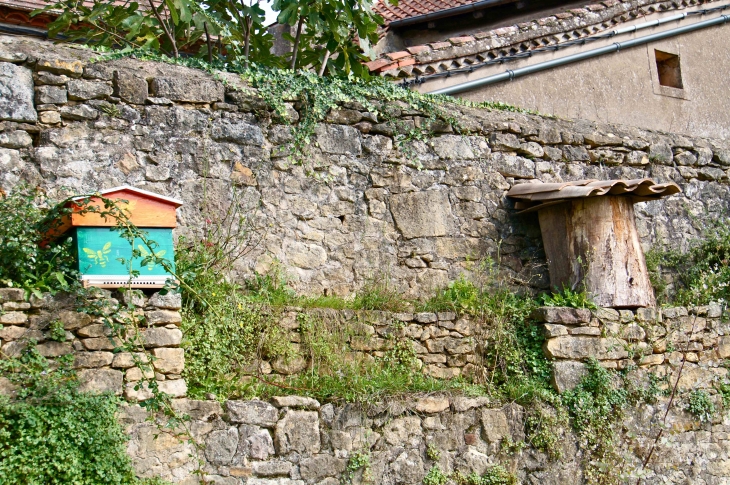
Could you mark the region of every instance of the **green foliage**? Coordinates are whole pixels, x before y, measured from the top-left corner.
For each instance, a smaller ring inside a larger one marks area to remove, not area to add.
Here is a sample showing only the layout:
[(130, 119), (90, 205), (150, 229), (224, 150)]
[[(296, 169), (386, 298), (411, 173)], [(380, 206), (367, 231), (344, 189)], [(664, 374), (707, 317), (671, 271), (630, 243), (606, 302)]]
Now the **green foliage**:
[(493, 260), (487, 260), (482, 265), (483, 272), (487, 275), (487, 280), (478, 284), (463, 277), (455, 281), (424, 304), (424, 311), (452, 311), (462, 314), (468, 314), (480, 322), (484, 333), (478, 339), (483, 342), (483, 365), (486, 373), (484, 377), (490, 393), (525, 404), (547, 392), (552, 392), (550, 385), (551, 365), (544, 355), (542, 349), (544, 338), (538, 327), (527, 318), (537, 303), (526, 295), (519, 295), (498, 280), (495, 269), (497, 265)]
[(438, 464), (434, 464), (429, 470), (423, 479), (423, 485), (444, 485), (449, 481), (449, 477), (441, 468)]
[(549, 294), (545, 293), (540, 296), (538, 300), (542, 306), (565, 307), (578, 308), (597, 309), (596, 305), (592, 300), (589, 294), (584, 290), (574, 290), (567, 286), (563, 286), (562, 290)]
[(352, 304), (352, 309), (363, 310), (378, 310), (395, 312), (406, 311), (407, 305), (400, 294), (399, 295), (387, 277), (369, 279), (356, 294)]
[(356, 103), (393, 129), (396, 142), (401, 144), (410, 139), (422, 139), (431, 131), (427, 128), (406, 128), (398, 123), (397, 118), (401, 107), (422, 112), (428, 120), (426, 125), (439, 119), (444, 119), (452, 125), (456, 123), (449, 114), (447, 105), (453, 103), (452, 99), (442, 96), (426, 95), (405, 89), (381, 78), (366, 80), (360, 79), (332, 77), (320, 77), (312, 73), (253, 68), (242, 72), (243, 76), (254, 87), (258, 89), (258, 93), (277, 114), (282, 120), (287, 120), (287, 101), (298, 101), (300, 118), (292, 134), (294, 139), (291, 146), (298, 157), (306, 155), (305, 147), (310, 144), (317, 124), (324, 120), (330, 110), (337, 109), (342, 102)]
[(5, 286), (23, 288), (28, 296), (31, 292), (39, 296), (43, 292), (55, 292), (68, 289), (76, 275), (71, 239), (67, 238), (56, 244), (41, 246), (47, 230), (52, 229), (47, 218), (54, 212), (40, 207), (48, 202), (40, 191), (26, 186), (20, 186), (4, 197), (0, 194), (0, 263), (0, 285)]
[(66, 334), (63, 323), (59, 320), (54, 320), (49, 323), (49, 338), (55, 341), (62, 342), (66, 340)]
[(576, 388), (563, 394), (563, 400), (569, 411), (574, 429), (578, 434), (580, 446), (586, 451), (589, 458), (585, 460), (585, 476), (588, 483), (605, 484), (615, 484), (620, 482), (618, 473), (606, 473), (607, 470), (621, 470), (621, 457), (617, 449), (617, 432), (615, 425), (623, 415), (623, 411), (630, 402), (628, 392), (615, 375), (604, 369), (597, 360), (591, 359), (586, 364), (587, 374)]
[(717, 386), (717, 390), (722, 400), (722, 405), (724, 409), (730, 408), (730, 382), (720, 382)]
[(702, 422), (710, 422), (716, 411), (714, 404), (706, 391), (702, 390), (692, 390), (687, 397), (685, 407), (684, 409), (690, 413)]
[(383, 19), (372, 11), (370, 2), (366, 0), (337, 0), (302, 2), (298, 0), (274, 0), (272, 7), (278, 14), (278, 23), (295, 27), (296, 35), (285, 33), (284, 38), (292, 43), (291, 55), (279, 57), (272, 54), (273, 37), (265, 24), (265, 13), (260, 1), (238, 2), (231, 0), (166, 0), (162, 2), (132, 2), (121, 5), (110, 0), (96, 0), (82, 4), (68, 0), (48, 0), (49, 4), (46, 8), (34, 11), (33, 15), (45, 12), (61, 12), (49, 26), (49, 37), (58, 37), (62, 34), (65, 40), (82, 42), (103, 49), (143, 50), (165, 54), (178, 59), (182, 53), (228, 64), (238, 64), (248, 66), (249, 62), (269, 66), (311, 69), (346, 76), (368, 77), (368, 70), (361, 64), (371, 56), (371, 45), (378, 41), (377, 28)]
[(558, 401), (554, 407), (549, 407), (542, 403), (535, 403), (528, 412), (525, 418), (525, 431), (528, 442), (537, 449), (547, 454), (551, 460), (558, 460), (564, 455), (560, 446), (562, 440), (561, 431), (567, 423), (567, 416), (564, 409)]
[(441, 453), (437, 446), (432, 443), (428, 443), (427, 446), (426, 451), (426, 455), (430, 460), (435, 461), (439, 461), (441, 456)]
[(459, 472), (452, 474), (453, 481), (458, 485), (516, 485), (518, 482), (517, 477), (506, 469), (501, 465), (491, 465), (483, 476), (475, 473), (466, 476)]
[(343, 483), (348, 484), (353, 483), (353, 480), (358, 473), (361, 472), (361, 478), (360, 483), (370, 483), (371, 479), (371, 456), (369, 451), (356, 450), (350, 454), (345, 472), (343, 476)]
[(119, 402), (117, 398), (108, 394), (94, 395), (80, 392), (69, 358), (56, 359), (54, 366), (37, 352), (35, 346), (30, 344), (19, 358), (0, 360), (0, 375), (9, 379), (18, 389), (15, 398), (0, 397), (0, 473), (2, 483), (53, 484), (137, 484), (125, 446), (126, 435), (116, 420)]
[[(685, 253), (675, 250), (662, 251), (654, 248), (647, 255), (647, 263), (652, 283), (658, 296), (665, 302), (686, 306), (703, 305), (713, 302), (724, 304), (730, 302), (730, 218), (723, 217), (713, 220), (703, 231), (701, 237), (691, 242), (690, 249)], [(666, 282), (662, 276), (663, 271), (674, 275), (676, 288), (673, 295), (668, 295)]]

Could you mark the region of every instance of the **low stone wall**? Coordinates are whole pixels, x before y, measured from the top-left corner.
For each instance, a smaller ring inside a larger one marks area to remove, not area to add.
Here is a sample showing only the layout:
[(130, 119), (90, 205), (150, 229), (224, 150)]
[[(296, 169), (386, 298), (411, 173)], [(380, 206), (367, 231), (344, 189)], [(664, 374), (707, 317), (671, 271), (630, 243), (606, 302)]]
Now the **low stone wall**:
[[(343, 484), (420, 485), (431, 467), (437, 463), (445, 473), (482, 474), (495, 464), (500, 464), (515, 474), (521, 484), (568, 485), (585, 483), (581, 464), (585, 458), (570, 430), (560, 435), (561, 459), (554, 461), (528, 443), (520, 451), (510, 451), (506, 444), (524, 441), (526, 410), (517, 404), (495, 405), (486, 399), (433, 395), (407, 401), (394, 400), (374, 405), (342, 404), (321, 404), (310, 397), (276, 397), (267, 402), (258, 400), (217, 402), (211, 401), (174, 400), (174, 407), (191, 418), (186, 430), (161, 428), (158, 423), (147, 420), (147, 413), (137, 405), (130, 405), (120, 414), (130, 436), (128, 449), (140, 476), (160, 476), (176, 483), (191, 485), (200, 483), (195, 457), (200, 458), (202, 477), (209, 483), (224, 485), (334, 485)], [(728, 453), (729, 420), (725, 418), (702, 424), (675, 406), (667, 422), (669, 429), (647, 469), (640, 469), (641, 458), (633, 453), (646, 453), (660, 426), (667, 399), (661, 399), (658, 403), (627, 412), (625, 440), (616, 440), (626, 452), (625, 470), (606, 470), (611, 475), (641, 473), (644, 484), (685, 483), (719, 485), (730, 481), (730, 457)], [(199, 450), (187, 439), (191, 436), (200, 445)], [(355, 463), (368, 465), (359, 469)]]
[[(343, 343), (347, 350), (347, 358), (351, 360), (381, 358), (399, 342), (405, 343), (413, 350), (424, 373), (437, 378), (450, 378), (473, 375), (481, 361), (478, 343), (481, 329), (478, 324), (466, 317), (461, 317), (452, 312), (429, 313), (369, 311), (291, 308), (284, 311), (276, 318), (276, 324), (285, 331), (295, 351), (300, 350), (301, 334), (300, 326), (303, 319), (312, 318), (321, 320), (334, 331), (344, 332)], [(309, 364), (302, 356), (287, 360), (282, 358), (252, 362), (252, 372), (287, 375), (303, 371)]]
[[(74, 367), (77, 369), (82, 391), (112, 392), (131, 401), (143, 400), (152, 396), (146, 388), (134, 389), (142, 378), (142, 372), (134, 363), (133, 356), (126, 352), (113, 352), (120, 344), (119, 340), (112, 337), (109, 327), (100, 320), (79, 311), (73, 297), (62, 295), (40, 299), (33, 297), (26, 301), (23, 289), (0, 288), (0, 303), (2, 307), (0, 314), (0, 349), (5, 356), (17, 356), (28, 344), (29, 339), (36, 341), (39, 353), (48, 358), (54, 358), (69, 354), (74, 354)], [(171, 293), (164, 296), (156, 293), (148, 297), (140, 295), (133, 298), (132, 302), (144, 324), (140, 329), (141, 338), (152, 359), (152, 367), (160, 390), (174, 397), (186, 396), (187, 386), (181, 376), (184, 369), (184, 349), (179, 348), (183, 335), (178, 327), (182, 320), (179, 312), (181, 305), (180, 295)], [(53, 340), (50, 330), (52, 322), (60, 322), (65, 332), (65, 337)], [(105, 291), (108, 304), (113, 308), (120, 303)], [(12, 387), (4, 378), (0, 378), (4, 391), (12, 393)]]
[(659, 377), (672, 376), (671, 383), (675, 383), (679, 365), (686, 360), (678, 386), (678, 390), (705, 389), (713, 391), (713, 384), (728, 374), (725, 361), (730, 355), (730, 323), (719, 304), (687, 309), (683, 307), (655, 309), (621, 310), (602, 308), (596, 310), (544, 307), (535, 311), (532, 316), (542, 327), (547, 338), (543, 348), (547, 356), (554, 359), (554, 385), (561, 392), (576, 385), (584, 373), (583, 361), (591, 357), (599, 360), (605, 368), (623, 369), (632, 364), (649, 370)]

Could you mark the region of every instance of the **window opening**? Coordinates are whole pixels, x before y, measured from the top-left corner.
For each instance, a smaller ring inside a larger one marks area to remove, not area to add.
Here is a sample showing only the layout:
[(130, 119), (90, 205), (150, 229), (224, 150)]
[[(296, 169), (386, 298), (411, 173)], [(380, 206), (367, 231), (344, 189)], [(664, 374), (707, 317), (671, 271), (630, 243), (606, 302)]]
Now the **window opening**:
[(659, 81), (660, 85), (679, 89), (683, 89), (680, 65), (680, 59), (678, 55), (668, 53), (657, 50), (655, 50), (655, 56)]

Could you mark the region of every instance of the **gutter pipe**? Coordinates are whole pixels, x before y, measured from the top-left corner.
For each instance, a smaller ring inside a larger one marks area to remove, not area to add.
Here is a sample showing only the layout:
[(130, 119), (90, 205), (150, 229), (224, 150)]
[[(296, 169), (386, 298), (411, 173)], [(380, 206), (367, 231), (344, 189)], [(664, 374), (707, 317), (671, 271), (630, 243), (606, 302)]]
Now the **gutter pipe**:
[(393, 21), (388, 24), (388, 28), (398, 28), (410, 25), (434, 20), (470, 12), (486, 8), (510, 3), (514, 3), (515, 0), (482, 0), (482, 1), (471, 4), (413, 17)]
[[(716, 18), (630, 40), (614, 43), (608, 46), (591, 50), (513, 70), (508, 70), (502, 73), (429, 92), (429, 94), (443, 94), (447, 95), (456, 94), (476, 88), (501, 82), (576, 62), (611, 53), (671, 37), (717, 25), (723, 24), (730, 21), (730, 16), (724, 15)], [(614, 35), (626, 33), (672, 21), (684, 18), (686, 13), (640, 25), (614, 30)]]

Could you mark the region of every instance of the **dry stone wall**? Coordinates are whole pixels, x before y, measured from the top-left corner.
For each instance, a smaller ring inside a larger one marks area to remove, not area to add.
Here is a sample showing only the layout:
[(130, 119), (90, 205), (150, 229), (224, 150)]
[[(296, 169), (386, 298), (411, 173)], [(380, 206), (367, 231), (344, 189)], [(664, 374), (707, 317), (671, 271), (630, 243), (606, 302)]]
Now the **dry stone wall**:
[(406, 349), (412, 349), (418, 364), (424, 374), (439, 378), (471, 377), (477, 374), (482, 359), (479, 347), (481, 326), (467, 317), (450, 312), (430, 313), (367, 311), (288, 308), (274, 319), (275, 324), (286, 333), (289, 343), (297, 354), (295, 358), (280, 357), (268, 360), (253, 361), (250, 365), (251, 373), (270, 375), (291, 375), (304, 371), (310, 364), (301, 352), (302, 324), (313, 319), (324, 324), (328, 334), (341, 334), (343, 347), (347, 350), (347, 359), (354, 361), (371, 360), (384, 357), (399, 344)]
[[(532, 315), (536, 325), (540, 325), (546, 338), (543, 348), (546, 355), (554, 360), (554, 385), (559, 392), (575, 387), (585, 373), (584, 360), (595, 357), (605, 368), (624, 369), (635, 366), (673, 384), (679, 379), (678, 389), (681, 393), (701, 388), (714, 392), (715, 385), (727, 376), (726, 360), (730, 355), (730, 323), (720, 304), (692, 308), (676, 307), (658, 309), (618, 310), (606, 308), (595, 310), (548, 307), (537, 309)], [(680, 376), (678, 368), (685, 362)]]
[[(299, 292), (313, 294), (348, 294), (361, 288), (368, 278), (389, 278), (406, 297), (420, 297), (479, 267), (478, 260), (499, 257), (503, 273), (517, 283), (546, 287), (548, 282), (536, 216), (516, 216), (504, 194), (513, 184), (570, 180), (654, 177), (659, 182), (675, 181), (684, 193), (659, 201), (636, 204), (637, 226), (643, 245), (686, 246), (703, 223), (727, 211), (730, 146), (727, 141), (687, 137), (620, 126), (456, 106), (450, 112), (469, 135), (457, 135), (444, 123), (430, 124), (435, 136), (428, 140), (396, 143), (400, 128), (426, 124), (424, 114), (393, 103), (385, 107), (400, 123), (393, 126), (354, 103), (346, 103), (318, 126), (304, 166), (292, 162), (287, 144), (292, 140), (292, 127), (272, 113), (254, 90), (246, 90), (239, 77), (221, 72), (216, 78), (192, 69), (131, 59), (92, 63), (94, 53), (78, 48), (56, 46), (17, 37), (0, 37), (0, 61), (0, 105), (0, 187), (7, 192), (23, 181), (45, 188), (53, 198), (127, 184), (183, 199), (177, 234), (202, 234), (208, 221), (221, 219), (235, 192), (249, 212), (256, 233), (254, 249), (237, 269), (242, 275), (266, 271), (279, 261)], [(286, 118), (295, 123), (299, 117), (296, 103), (290, 103)]]
[[(131, 438), (127, 448), (140, 475), (155, 476), (190, 485), (199, 483), (195, 461), (190, 456), (201, 458), (201, 474), (210, 483), (228, 485), (335, 485), (339, 484), (420, 485), (430, 469), (436, 464), (446, 473), (482, 474), (498, 463), (513, 472), (522, 484), (567, 485), (584, 483), (582, 461), (586, 458), (570, 431), (560, 436), (559, 446), (563, 459), (553, 461), (544, 453), (529, 445), (517, 452), (509, 451), (508, 443), (519, 443), (525, 440), (526, 409), (516, 404), (498, 405), (485, 398), (450, 397), (445, 395), (433, 395), (407, 401), (398, 400), (372, 405), (344, 404), (323, 404), (311, 398), (288, 396), (262, 400), (216, 402), (180, 399), (173, 402), (174, 407), (191, 418), (188, 427), (193, 437), (202, 447), (198, 450), (189, 442), (175, 435), (176, 430), (165, 429), (148, 420), (146, 412), (136, 404), (126, 407), (120, 416)], [(730, 461), (727, 444), (730, 421), (726, 418), (703, 424), (675, 406), (667, 421), (668, 431), (648, 469), (642, 471), (636, 451), (645, 452), (658, 431), (667, 399), (629, 412), (624, 435), (618, 441), (626, 453), (624, 469), (606, 472), (642, 475), (644, 484), (684, 483), (720, 485), (730, 480)]]
[[(119, 395), (132, 402), (148, 399), (153, 395), (145, 386), (135, 389), (143, 378), (141, 369), (135, 365), (134, 358), (130, 353), (118, 351), (121, 344), (104, 321), (77, 310), (78, 305), (74, 298), (67, 295), (41, 298), (32, 297), (27, 302), (22, 289), (0, 288), (0, 350), (4, 356), (16, 357), (25, 349), (30, 341), (35, 341), (40, 354), (47, 358), (53, 359), (66, 355), (73, 354), (75, 368), (83, 391), (107, 392)], [(186, 396), (187, 386), (181, 375), (184, 369), (184, 349), (179, 347), (182, 340), (180, 307), (181, 303), (180, 295), (169, 293), (163, 296), (156, 292), (148, 297), (137, 295), (131, 300), (139, 317), (144, 323), (140, 329), (140, 335), (146, 351), (139, 356), (144, 361), (148, 355), (152, 357), (151, 368), (160, 390), (174, 397)], [(6, 378), (0, 378), (0, 392), (12, 396), (14, 391), (13, 386)], [(101, 296), (110, 309), (117, 306), (120, 302), (105, 291)], [(54, 323), (64, 330), (65, 336), (53, 335)]]

